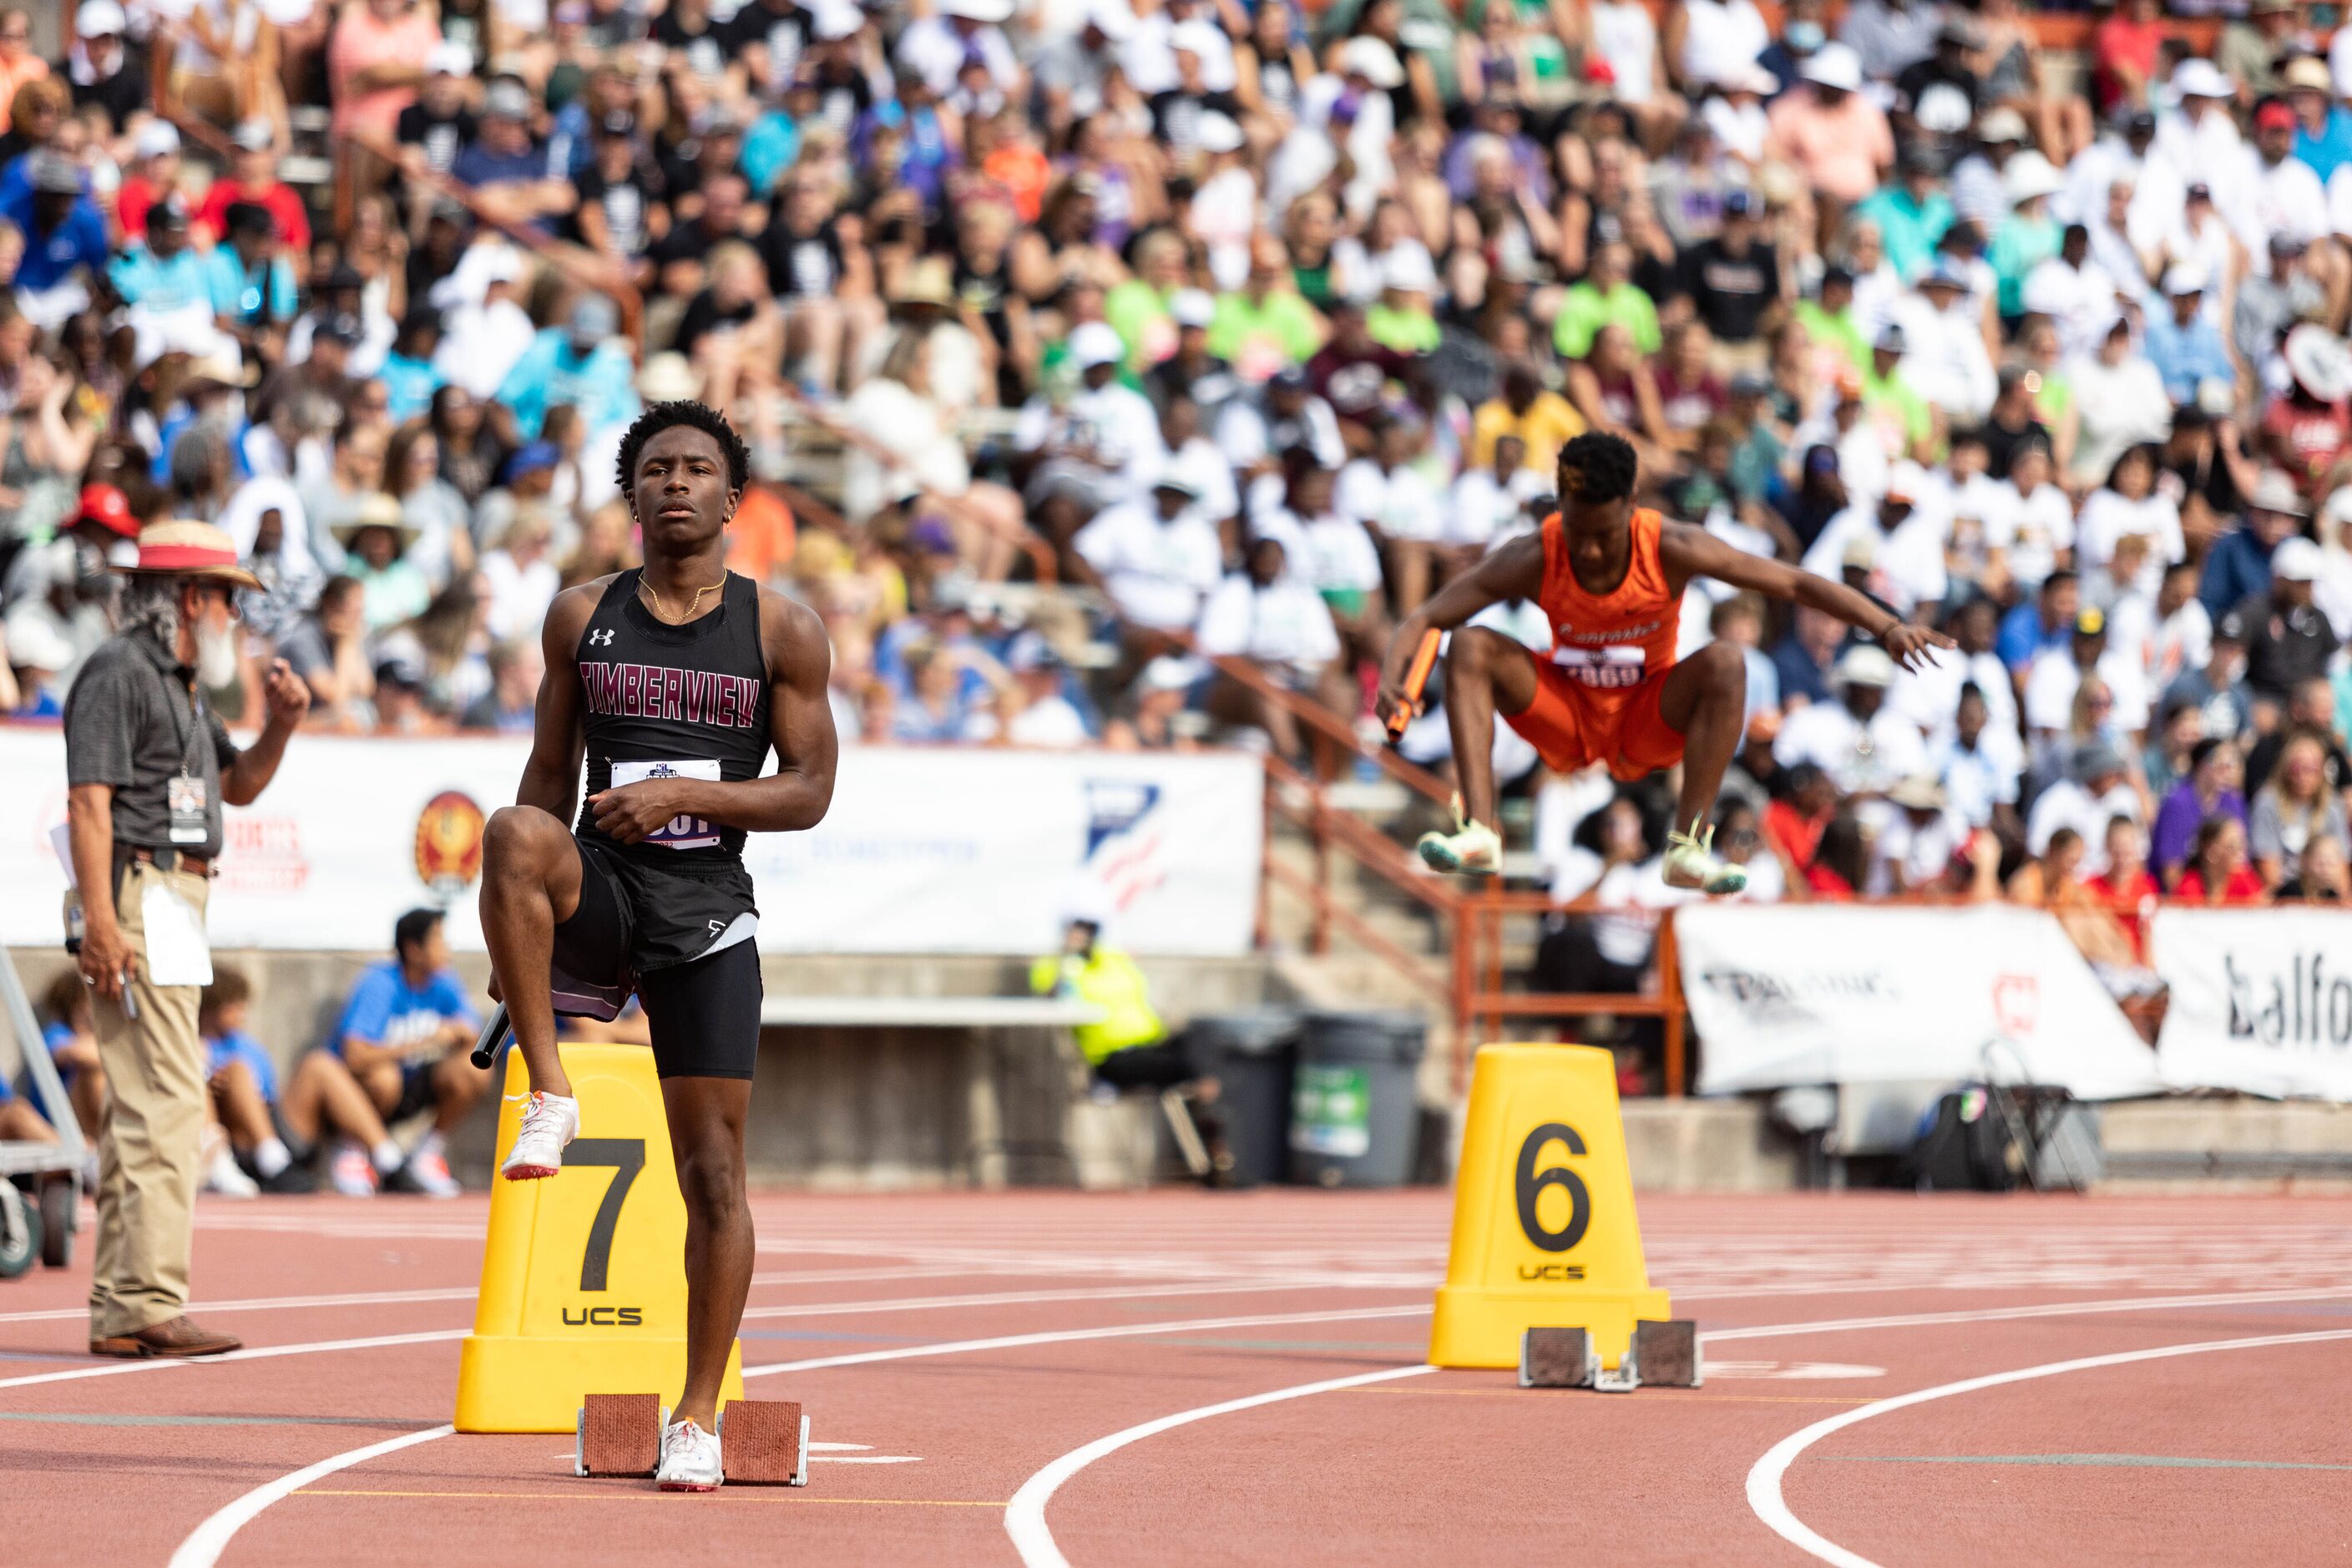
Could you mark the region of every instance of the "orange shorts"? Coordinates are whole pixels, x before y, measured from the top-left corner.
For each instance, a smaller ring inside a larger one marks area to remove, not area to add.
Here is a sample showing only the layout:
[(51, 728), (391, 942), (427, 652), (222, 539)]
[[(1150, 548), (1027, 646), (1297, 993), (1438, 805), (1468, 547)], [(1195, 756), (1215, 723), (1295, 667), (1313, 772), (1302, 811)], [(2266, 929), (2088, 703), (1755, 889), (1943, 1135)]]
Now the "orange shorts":
[(1681, 762), (1684, 752), (1684, 736), (1666, 723), (1661, 710), (1662, 689), (1670, 669), (1657, 672), (1629, 690), (1597, 689), (1580, 683), (1545, 659), (1536, 658), (1537, 695), (1525, 710), (1503, 716), (1512, 728), (1535, 746), (1548, 766), (1557, 773), (1575, 773), (1596, 762), (1605, 763), (1615, 778), (1631, 782)]

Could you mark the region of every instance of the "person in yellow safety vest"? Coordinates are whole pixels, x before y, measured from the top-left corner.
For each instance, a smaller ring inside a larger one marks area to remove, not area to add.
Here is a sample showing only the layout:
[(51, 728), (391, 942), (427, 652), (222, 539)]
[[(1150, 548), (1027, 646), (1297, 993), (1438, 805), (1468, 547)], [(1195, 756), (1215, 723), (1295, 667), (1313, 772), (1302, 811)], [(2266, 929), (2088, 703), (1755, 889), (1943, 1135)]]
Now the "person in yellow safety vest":
[(1218, 1080), (1201, 1072), (1182, 1032), (1171, 1035), (1150, 1002), (1148, 979), (1129, 954), (1099, 942), (1108, 915), (1105, 900), (1083, 899), (1066, 914), (1063, 951), (1035, 960), (1029, 973), (1032, 994), (1080, 999), (1104, 1009), (1100, 1020), (1074, 1026), (1074, 1037), (1096, 1082), (1112, 1091), (1143, 1088), (1181, 1100), (1209, 1155), (1208, 1184), (1222, 1186), (1236, 1184), (1236, 1170), (1219, 1120), (1208, 1109), (1219, 1096)]

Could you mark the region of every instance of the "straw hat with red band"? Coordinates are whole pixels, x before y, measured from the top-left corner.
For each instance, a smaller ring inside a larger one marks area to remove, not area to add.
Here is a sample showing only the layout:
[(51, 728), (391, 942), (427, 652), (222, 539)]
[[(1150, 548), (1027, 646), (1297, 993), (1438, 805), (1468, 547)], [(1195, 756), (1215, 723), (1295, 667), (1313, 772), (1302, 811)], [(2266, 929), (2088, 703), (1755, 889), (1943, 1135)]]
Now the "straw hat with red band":
[(126, 573), (197, 576), (257, 590), (263, 586), (257, 577), (241, 564), (235, 543), (226, 532), (206, 522), (174, 519), (149, 525), (139, 533), (137, 564), (115, 569)]

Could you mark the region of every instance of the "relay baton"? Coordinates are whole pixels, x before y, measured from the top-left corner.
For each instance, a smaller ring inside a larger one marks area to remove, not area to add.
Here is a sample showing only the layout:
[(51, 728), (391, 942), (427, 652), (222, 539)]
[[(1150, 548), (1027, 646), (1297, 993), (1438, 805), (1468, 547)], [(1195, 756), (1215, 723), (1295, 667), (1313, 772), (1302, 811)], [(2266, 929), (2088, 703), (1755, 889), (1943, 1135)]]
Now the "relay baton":
[(501, 1001), (486, 1023), (472, 1053), (472, 1064), (478, 1068), (488, 1069), (492, 1066), (497, 1051), (509, 1032), (508, 1006)]
[(1419, 712), (1423, 691), (1438, 655), (1443, 635), (1439, 629), (1433, 627), (1424, 631), (1403, 679), (1404, 702), (1391, 714), (1387, 721), (1388, 735), (1391, 742), (1401, 739), (1412, 718)]

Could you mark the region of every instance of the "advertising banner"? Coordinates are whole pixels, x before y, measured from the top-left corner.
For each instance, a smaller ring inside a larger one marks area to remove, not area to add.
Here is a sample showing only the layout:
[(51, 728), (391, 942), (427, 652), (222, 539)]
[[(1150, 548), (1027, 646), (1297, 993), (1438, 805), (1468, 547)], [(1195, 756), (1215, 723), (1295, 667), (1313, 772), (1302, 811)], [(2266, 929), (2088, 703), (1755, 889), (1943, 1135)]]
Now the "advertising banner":
[(2151, 921), (2150, 962), (2169, 984), (2170, 1003), (2159, 1037), (2158, 1065), (2167, 1081), (2176, 1087), (2232, 1089), (2268, 1096), (2352, 1100), (2352, 913), (2296, 906), (2240, 910), (2166, 907)]
[[(1085, 889), (1111, 907), (1110, 941), (1137, 952), (1219, 956), (1248, 949), (1261, 858), (1262, 774), (1256, 760), (1238, 753), (1070, 752), (851, 746), (843, 751), (829, 816), (810, 833), (751, 835), (745, 854), (757, 888), (762, 947), (792, 952), (1031, 953), (1057, 947), (1062, 914)], [(387, 740), (302, 734), (290, 744), (276, 780), (252, 808), (231, 808), (208, 922), (216, 947), (377, 951), (387, 947), (395, 916), (418, 903), (446, 904), (454, 947), (481, 949), (476, 903), (487, 815), (512, 799), (528, 749), (521, 737)], [(64, 878), (49, 839), (67, 811), (63, 736), (55, 727), (0, 727), (0, 943), (35, 947), (61, 942)]]
[(2081, 1099), (2110, 1099), (2161, 1090), (2156, 1061), (2051, 914), (2004, 905), (1950, 908), (1792, 905), (1693, 905), (1675, 914), (1683, 983), (1693, 1025), (1701, 1038), (1699, 1092), (1722, 1093), (1806, 1084), (1985, 1078), (1987, 1045), (2005, 1044), (2003, 1077), (2011, 1053), (2032, 1081), (2063, 1086)]

